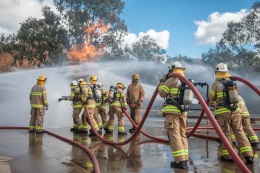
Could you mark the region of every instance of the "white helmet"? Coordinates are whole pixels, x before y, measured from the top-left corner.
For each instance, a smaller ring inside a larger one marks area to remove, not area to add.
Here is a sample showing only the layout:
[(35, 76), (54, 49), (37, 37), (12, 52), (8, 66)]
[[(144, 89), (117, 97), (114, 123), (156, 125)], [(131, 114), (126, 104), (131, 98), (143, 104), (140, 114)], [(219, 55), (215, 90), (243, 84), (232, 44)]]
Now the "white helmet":
[(220, 62), (222, 63), (217, 64), (215, 68), (214, 67), (215, 72), (228, 72), (229, 70), (227, 64)]
[(168, 70), (171, 70), (175, 68), (180, 68), (185, 70), (184, 66), (183, 68), (180, 62), (176, 61), (171, 64), (170, 65), (168, 68), (170, 69)]
[(85, 80), (81, 78), (81, 79), (78, 80), (78, 82), (79, 84)]
[(75, 80), (73, 81), (71, 81), (70, 86), (77, 86), (78, 84)]

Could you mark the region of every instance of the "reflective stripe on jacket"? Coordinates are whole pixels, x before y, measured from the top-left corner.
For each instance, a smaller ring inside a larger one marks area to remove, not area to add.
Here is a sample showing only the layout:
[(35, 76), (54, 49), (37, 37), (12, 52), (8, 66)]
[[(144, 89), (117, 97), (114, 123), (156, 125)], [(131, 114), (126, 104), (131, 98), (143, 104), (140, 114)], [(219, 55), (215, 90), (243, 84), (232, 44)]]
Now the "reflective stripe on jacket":
[(29, 100), (30, 98), (30, 103), (32, 108), (45, 108), (43, 107), (48, 106), (48, 102), (47, 97), (46, 87), (43, 85), (34, 85), (31, 90)]

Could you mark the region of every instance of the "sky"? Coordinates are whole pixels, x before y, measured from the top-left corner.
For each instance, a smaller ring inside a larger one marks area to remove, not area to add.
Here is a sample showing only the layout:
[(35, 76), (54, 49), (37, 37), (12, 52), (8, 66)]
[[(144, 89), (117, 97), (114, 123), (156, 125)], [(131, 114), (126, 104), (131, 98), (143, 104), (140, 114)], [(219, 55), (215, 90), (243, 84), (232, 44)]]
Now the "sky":
[[(202, 54), (207, 52), (209, 48), (214, 47), (216, 42), (218, 42), (226, 28), (229, 21), (237, 22), (250, 11), (251, 7), (258, 0), (124, 0), (125, 4), (124, 12), (119, 16), (126, 21), (125, 22), (128, 28), (128, 35), (125, 39), (127, 44), (130, 45), (142, 37), (148, 35), (155, 39), (159, 46), (165, 49), (168, 55), (173, 56), (183, 55), (192, 58), (200, 58)], [(56, 10), (52, 0), (2, 0), (0, 3), (0, 34), (5, 33), (5, 34), (16, 33), (20, 26), (20, 23), (29, 17), (42, 18), (41, 8), (46, 5), (50, 6), (53, 11), (57, 11)]]

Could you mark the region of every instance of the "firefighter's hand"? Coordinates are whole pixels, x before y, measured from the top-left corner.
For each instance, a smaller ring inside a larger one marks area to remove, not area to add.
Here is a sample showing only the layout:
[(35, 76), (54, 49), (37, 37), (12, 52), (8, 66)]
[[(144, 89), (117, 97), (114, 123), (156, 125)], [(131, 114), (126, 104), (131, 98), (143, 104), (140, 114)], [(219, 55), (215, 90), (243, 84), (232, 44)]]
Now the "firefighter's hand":
[(126, 111), (127, 109), (126, 105), (125, 107), (122, 108)]
[(45, 110), (48, 110), (48, 105), (46, 105), (45, 108)]
[(139, 100), (137, 104), (140, 105), (141, 105), (142, 101), (143, 100)]
[(130, 105), (130, 99), (128, 99), (130, 98), (126, 99), (128, 105)]

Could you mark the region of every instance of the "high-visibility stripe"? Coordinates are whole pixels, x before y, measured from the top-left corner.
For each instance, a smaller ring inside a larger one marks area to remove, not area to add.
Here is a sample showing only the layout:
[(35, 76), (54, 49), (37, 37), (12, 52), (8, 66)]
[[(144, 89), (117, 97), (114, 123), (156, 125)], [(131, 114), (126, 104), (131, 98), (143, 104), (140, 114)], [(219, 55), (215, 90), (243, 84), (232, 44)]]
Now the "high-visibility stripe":
[(228, 150), (222, 150), (222, 155), (229, 155), (229, 154)]
[(31, 92), (31, 95), (34, 96), (42, 96), (44, 94), (41, 92)]
[(250, 146), (244, 146), (246, 147), (241, 147), (240, 150), (241, 153), (246, 152), (252, 152), (252, 147)]
[(215, 109), (215, 113), (216, 115), (225, 113), (229, 113), (232, 111), (226, 108), (218, 108), (220, 109)]
[(210, 91), (210, 95), (215, 97), (215, 93), (216, 95), (215, 91), (211, 90)]
[(249, 139), (250, 141), (254, 140), (258, 140), (258, 136), (250, 136)]
[(187, 154), (183, 151), (185, 150), (180, 150), (172, 152), (173, 157), (182, 156), (182, 155), (186, 155)]
[(31, 107), (34, 108), (44, 108), (44, 105), (40, 104), (31, 104)]

